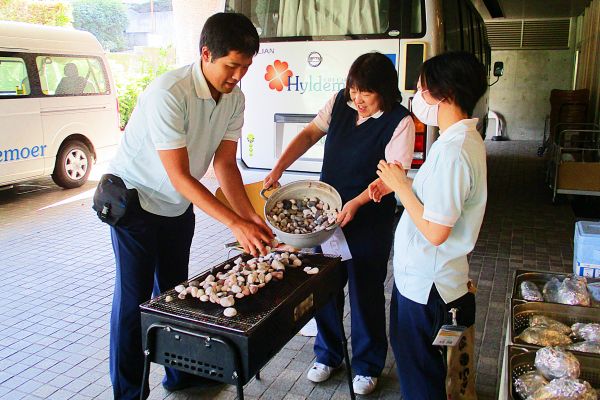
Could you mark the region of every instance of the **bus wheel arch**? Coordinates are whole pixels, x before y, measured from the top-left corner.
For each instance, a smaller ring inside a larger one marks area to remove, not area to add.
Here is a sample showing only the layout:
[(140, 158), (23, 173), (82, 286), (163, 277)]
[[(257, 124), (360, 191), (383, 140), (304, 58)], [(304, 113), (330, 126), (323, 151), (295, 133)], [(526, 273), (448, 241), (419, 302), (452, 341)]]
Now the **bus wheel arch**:
[(62, 142), (57, 153), (54, 169), (52, 175), (52, 179), (57, 185), (67, 189), (80, 187), (87, 182), (95, 157), (95, 153), (91, 143), (84, 135), (71, 135)]

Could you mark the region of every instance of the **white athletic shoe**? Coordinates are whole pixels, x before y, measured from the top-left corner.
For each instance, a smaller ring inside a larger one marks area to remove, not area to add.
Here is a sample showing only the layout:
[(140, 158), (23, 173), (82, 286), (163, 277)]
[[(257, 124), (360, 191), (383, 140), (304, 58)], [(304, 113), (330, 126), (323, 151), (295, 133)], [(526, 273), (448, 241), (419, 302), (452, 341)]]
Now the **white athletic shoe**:
[(374, 391), (376, 387), (378, 379), (377, 377), (364, 376), (360, 375), (356, 375), (353, 381), (353, 388), (355, 393), (361, 395), (367, 395)]
[(315, 383), (325, 382), (330, 377), (332, 372), (339, 367), (331, 367), (321, 363), (315, 362), (312, 368), (310, 368), (307, 374), (307, 379)]

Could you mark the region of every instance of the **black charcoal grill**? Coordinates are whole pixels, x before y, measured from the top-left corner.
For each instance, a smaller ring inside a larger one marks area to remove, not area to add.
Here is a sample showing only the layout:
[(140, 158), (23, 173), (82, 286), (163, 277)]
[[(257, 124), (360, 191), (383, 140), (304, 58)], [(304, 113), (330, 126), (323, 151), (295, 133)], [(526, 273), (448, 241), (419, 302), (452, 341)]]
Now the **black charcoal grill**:
[[(144, 381), (142, 385), (142, 394), (148, 378), (150, 361), (196, 375), (237, 386), (238, 400), (243, 400), (243, 387), (254, 375), (260, 380), (259, 371), (314, 315), (316, 311), (335, 298), (344, 285), (341, 270), (340, 258), (318, 254), (301, 254), (303, 265), (297, 268), (286, 267), (283, 280), (271, 282), (255, 294), (236, 301), (235, 306), (238, 313), (235, 317), (228, 318), (223, 315), (223, 307), (209, 302), (203, 303), (195, 298), (178, 299), (174, 288), (141, 305), (143, 344), (145, 356)], [(189, 280), (203, 281), (208, 274), (225, 271), (224, 265), (233, 263), (236, 256)], [(343, 344), (350, 395), (354, 399), (351, 372), (346, 339), (343, 333)], [(319, 274), (309, 275), (303, 271), (304, 266), (319, 267)], [(164, 299), (169, 294), (175, 299), (168, 303)], [(340, 327), (343, 331), (342, 316), (340, 316)]]

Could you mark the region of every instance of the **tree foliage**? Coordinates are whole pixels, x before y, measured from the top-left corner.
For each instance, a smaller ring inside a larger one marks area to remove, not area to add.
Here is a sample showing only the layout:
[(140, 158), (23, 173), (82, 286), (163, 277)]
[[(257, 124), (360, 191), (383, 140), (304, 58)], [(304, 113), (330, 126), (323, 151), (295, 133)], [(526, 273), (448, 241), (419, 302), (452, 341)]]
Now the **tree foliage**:
[(174, 67), (168, 64), (167, 59), (168, 48), (162, 48), (159, 53), (160, 55), (158, 64), (154, 65), (144, 58), (141, 61), (141, 69), (140, 74), (136, 77), (129, 77), (128, 80), (117, 83), (120, 118), (121, 129), (125, 127), (137, 103), (138, 97), (155, 78), (172, 69)]
[(128, 23), (125, 6), (119, 0), (77, 0), (73, 2), (73, 27), (88, 31), (95, 35), (103, 46), (105, 50), (112, 51), (122, 50), (126, 47), (125, 33)]
[(0, 0), (0, 20), (4, 20), (56, 26), (66, 26), (70, 25), (71, 19), (71, 8), (69, 4), (60, 1), (52, 2), (42, 2), (27, 0)]

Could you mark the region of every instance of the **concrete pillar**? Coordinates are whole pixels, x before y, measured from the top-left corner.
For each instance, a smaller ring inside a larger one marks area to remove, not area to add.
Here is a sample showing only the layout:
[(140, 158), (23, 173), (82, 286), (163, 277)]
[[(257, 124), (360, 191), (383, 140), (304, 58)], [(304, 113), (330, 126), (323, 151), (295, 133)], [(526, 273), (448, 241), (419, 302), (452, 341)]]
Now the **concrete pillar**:
[(207, 18), (216, 13), (224, 10), (225, 4), (225, 0), (172, 0), (174, 24), (175, 28), (175, 44), (176, 48), (177, 66), (189, 64), (197, 60), (199, 56), (199, 39), (202, 28)]

